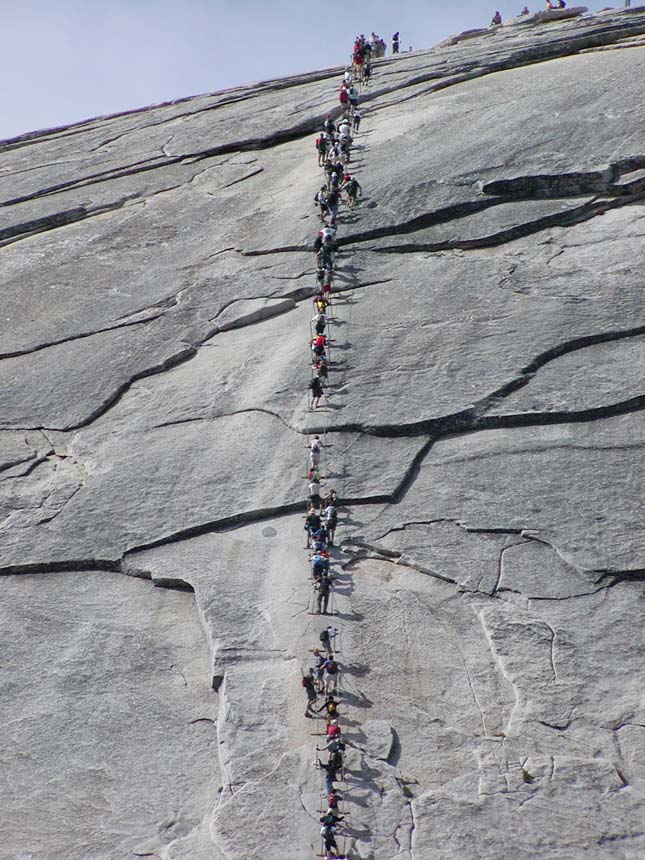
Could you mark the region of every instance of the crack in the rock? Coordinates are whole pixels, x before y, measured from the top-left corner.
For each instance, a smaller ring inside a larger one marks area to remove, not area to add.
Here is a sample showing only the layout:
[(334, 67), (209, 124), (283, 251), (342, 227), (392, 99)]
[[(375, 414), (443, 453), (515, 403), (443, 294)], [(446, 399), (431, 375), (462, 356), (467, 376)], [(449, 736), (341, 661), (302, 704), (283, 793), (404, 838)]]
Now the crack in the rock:
[(41, 343), (29, 348), (0, 353), (0, 361), (8, 359), (30, 355), (54, 347), (64, 344), (86, 339), (97, 335), (132, 327), (146, 325), (162, 317), (166, 308), (172, 307), (176, 303), (171, 299), (161, 301), (156, 306), (129, 314), (130, 318), (159, 306), (160, 312), (140, 320), (133, 319), (129, 321), (120, 322), (116, 321), (112, 324), (89, 331), (82, 332), (52, 340), (46, 343)]
[(264, 168), (259, 168), (221, 187), (224, 189), (229, 188), (247, 180), (263, 172), (264, 172)]
[(0, 230), (0, 248), (27, 238), (85, 220), (118, 210), (134, 201), (141, 202), (141, 193), (135, 192), (110, 203), (103, 204), (93, 207), (79, 206), (50, 215), (13, 225)]
[[(645, 199), (645, 192), (640, 191), (631, 195), (621, 196), (614, 199), (607, 198), (589, 201), (561, 212), (552, 213), (487, 235), (470, 239), (458, 239), (435, 242), (412, 242), (400, 245), (391, 244), (384, 248), (372, 247), (365, 249), (376, 253), (416, 253), (421, 252), (432, 253), (455, 250), (464, 251), (494, 247), (526, 237), (553, 227), (571, 227), (604, 214), (609, 210), (618, 208)], [(340, 245), (366, 241), (361, 233), (338, 241)], [(386, 235), (397, 235), (404, 231), (398, 230), (398, 226), (393, 226)], [(489, 205), (499, 205), (507, 201), (501, 200)]]

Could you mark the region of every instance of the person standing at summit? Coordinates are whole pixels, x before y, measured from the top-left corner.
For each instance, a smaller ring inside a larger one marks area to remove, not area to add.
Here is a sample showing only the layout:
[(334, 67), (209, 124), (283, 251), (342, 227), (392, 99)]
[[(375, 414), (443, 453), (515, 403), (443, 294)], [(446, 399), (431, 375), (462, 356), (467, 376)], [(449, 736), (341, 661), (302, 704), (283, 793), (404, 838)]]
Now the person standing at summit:
[(398, 30), (392, 37), (392, 54), (394, 55), (399, 53), (400, 40), (400, 36)]

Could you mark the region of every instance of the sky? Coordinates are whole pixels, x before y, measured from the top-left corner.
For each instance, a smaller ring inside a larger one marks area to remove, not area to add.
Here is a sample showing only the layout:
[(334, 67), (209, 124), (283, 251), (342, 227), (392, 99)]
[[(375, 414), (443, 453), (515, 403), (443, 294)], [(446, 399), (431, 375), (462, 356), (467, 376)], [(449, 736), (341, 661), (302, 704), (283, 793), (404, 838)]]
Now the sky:
[[(401, 31), (401, 50), (428, 48), (449, 35), (488, 24), (496, 8), (505, 19), (519, 13), (524, 0), (461, 0), (457, 3), (446, 0), (365, 0), (361, 3), (330, 0), (78, 0), (1, 0), (3, 42), (0, 63), (0, 139), (174, 99), (281, 76), (342, 64), (348, 60), (355, 34), (377, 32), (390, 43), (393, 32)], [(532, 12), (544, 8), (543, 0), (527, 0)], [(602, 7), (598, 2), (590, 10)]]

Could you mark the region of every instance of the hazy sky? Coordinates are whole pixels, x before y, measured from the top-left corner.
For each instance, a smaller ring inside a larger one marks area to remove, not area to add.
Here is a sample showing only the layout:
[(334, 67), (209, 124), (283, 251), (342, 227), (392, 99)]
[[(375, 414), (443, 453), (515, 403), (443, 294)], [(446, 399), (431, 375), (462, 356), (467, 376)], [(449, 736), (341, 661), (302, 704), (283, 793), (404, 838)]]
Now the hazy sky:
[[(376, 31), (389, 41), (394, 30), (401, 31), (402, 48), (428, 48), (448, 35), (488, 24), (496, 7), (506, 18), (520, 12), (523, 0), (463, 0), (459, 2), (428, 0), (364, 0), (360, 2), (329, 0), (101, 0), (0, 0), (3, 40), (0, 55), (0, 139), (39, 129), (259, 80), (346, 62), (355, 33)], [(544, 2), (528, 1), (532, 12), (544, 8)]]

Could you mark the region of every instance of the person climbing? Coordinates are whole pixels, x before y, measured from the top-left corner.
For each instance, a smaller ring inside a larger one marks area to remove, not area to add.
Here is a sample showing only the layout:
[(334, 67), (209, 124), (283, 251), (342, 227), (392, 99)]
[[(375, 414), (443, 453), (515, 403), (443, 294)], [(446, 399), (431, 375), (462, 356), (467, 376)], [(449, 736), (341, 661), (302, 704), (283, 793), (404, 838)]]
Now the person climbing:
[(362, 189), (356, 178), (348, 174), (345, 175), (343, 185), (341, 189), (343, 191), (347, 194), (349, 209), (353, 209), (359, 196), (362, 196)]
[[(499, 11), (495, 11), (494, 15), (491, 21), (491, 26), (498, 26), (502, 24), (502, 19), (501, 15)], [(547, 9), (549, 6), (551, 0), (547, 0)]]
[(312, 364), (314, 364), (318, 359), (324, 355), (327, 344), (327, 338), (323, 333), (312, 338), (311, 345), (313, 356)]
[(328, 655), (333, 654), (333, 641), (339, 631), (330, 625), (320, 633), (319, 638), (322, 645), (325, 649)]
[(332, 791), (328, 793), (327, 801), (328, 805), (328, 810), (331, 810), (335, 815), (339, 815), (339, 805), (342, 799), (341, 793), (336, 789), (332, 789)]
[(331, 488), (326, 494), (324, 498), (325, 507), (332, 505), (337, 506), (337, 494), (334, 488)]
[(522, 15), (520, 16), (525, 16), (530, 14), (529, 8), (526, 6), (524, 6), (520, 14)]
[[(333, 754), (338, 751), (344, 753), (346, 748), (346, 744), (342, 740), (340, 736), (336, 737), (332, 737), (327, 740), (326, 747), (327, 751), (331, 754)], [(327, 721), (327, 726), (328, 726), (331, 721)]]
[(338, 768), (333, 766), (331, 762), (324, 763), (318, 759), (318, 761), (320, 768), (326, 771), (325, 777), (327, 794), (328, 794), (334, 789), (334, 782), (339, 780)]
[(342, 772), (343, 768), (343, 753), (338, 745), (334, 752), (330, 753), (329, 762), (335, 766), (337, 770)]
[(324, 710), (325, 714), (326, 724), (329, 725), (332, 719), (338, 719), (338, 701), (334, 698), (333, 693), (327, 696), (325, 701), (321, 707), (316, 710), (316, 714)]
[(312, 534), (312, 536), (314, 543), (314, 552), (324, 553), (327, 558), (328, 556), (326, 549), (328, 541), (328, 532), (325, 526), (321, 524), (321, 527)]
[[(322, 379), (316, 374), (311, 380), (308, 386), (312, 393), (312, 408), (317, 409), (320, 404), (320, 399), (324, 393)], [(320, 507), (320, 497), (317, 493), (318, 502), (314, 506), (318, 508)], [(320, 483), (315, 485), (320, 489)], [(310, 484), (311, 489), (312, 484)], [(312, 503), (313, 505), (313, 498)]]
[(363, 71), (363, 82), (365, 86), (368, 86), (372, 75), (372, 70), (371, 61), (367, 60), (365, 63)]
[(331, 503), (324, 508), (323, 516), (324, 514), (326, 528), (329, 536), (329, 544), (333, 545), (335, 538), (335, 534), (337, 526), (337, 518), (338, 514), (336, 506)]
[(335, 243), (323, 242), (323, 245), (317, 255), (317, 268), (322, 271), (327, 268), (333, 268), (334, 259), (333, 258)]
[(358, 104), (359, 95), (358, 91), (354, 85), (351, 85), (348, 90), (348, 96), (351, 106), (355, 108)]
[(334, 834), (333, 828), (328, 826), (323, 826), (320, 831), (324, 847), (324, 856), (325, 860), (339, 860), (338, 847)]
[(350, 100), (349, 91), (347, 87), (343, 84), (340, 90), (339, 95), (339, 101), (342, 107), (350, 104)]
[(342, 733), (337, 719), (332, 719), (327, 727), (326, 732), (327, 742), (329, 743), (330, 740), (340, 740), (341, 735)]
[(324, 333), (327, 323), (327, 316), (323, 313), (318, 313), (312, 320), (315, 324), (314, 326), (316, 334), (320, 335)]
[(324, 674), (323, 678), (324, 682), (324, 689), (325, 695), (329, 695), (333, 691), (335, 694), (337, 691), (339, 676), (339, 669), (338, 664), (334, 658), (333, 653), (329, 653), (324, 666)]
[(321, 518), (314, 508), (310, 508), (306, 517), (304, 528), (306, 532), (306, 548), (310, 547), (311, 538), (312, 534), (320, 528), (321, 524)]
[(331, 588), (331, 577), (327, 574), (323, 572), (317, 584), (317, 600), (318, 614), (328, 614), (328, 606)]
[(392, 54), (394, 55), (399, 53), (400, 40), (400, 36), (398, 30), (392, 37)]
[(353, 132), (358, 133), (362, 116), (360, 111), (357, 108), (354, 112), (353, 121)]
[(325, 359), (321, 358), (315, 365), (315, 369), (319, 377), (323, 380), (323, 384), (326, 384), (328, 379), (328, 365)]
[(344, 73), (344, 83), (348, 86), (350, 86), (353, 82), (353, 74), (351, 70), (352, 69), (347, 68)]
[(328, 267), (322, 270), (321, 285), (321, 290), (324, 298), (327, 303), (331, 302), (330, 296), (334, 274), (333, 267)]
[[(327, 308), (327, 302), (321, 290), (313, 297), (313, 306), (314, 314), (325, 313)], [(322, 270), (319, 274), (318, 280), (322, 282), (323, 274)]]
[(327, 135), (332, 136), (336, 131), (336, 125), (333, 119), (331, 114), (328, 114), (325, 119), (323, 126), (323, 130)]
[(314, 554), (310, 559), (312, 576), (315, 582), (319, 582), (323, 576), (323, 575), (328, 574), (329, 568), (329, 559), (322, 555), (322, 551), (321, 551)]
[(307, 697), (307, 705), (304, 714), (306, 718), (314, 718), (314, 713), (312, 707), (316, 702), (317, 698), (317, 692), (315, 684), (314, 668), (310, 668), (307, 675), (302, 675), (302, 685), (305, 690)]
[(330, 808), (328, 808), (325, 814), (320, 818), (320, 822), (326, 826), (335, 827), (339, 821), (344, 820), (344, 816), (337, 814)]

